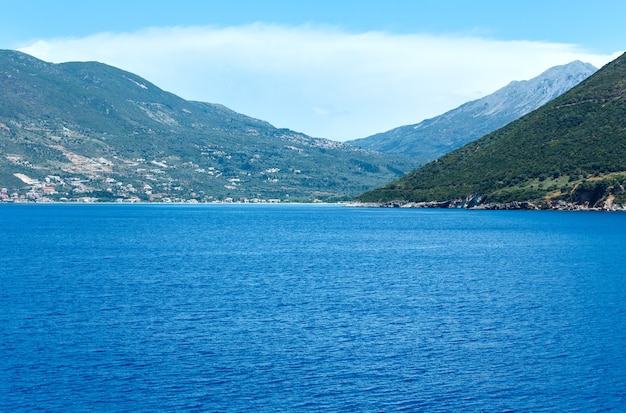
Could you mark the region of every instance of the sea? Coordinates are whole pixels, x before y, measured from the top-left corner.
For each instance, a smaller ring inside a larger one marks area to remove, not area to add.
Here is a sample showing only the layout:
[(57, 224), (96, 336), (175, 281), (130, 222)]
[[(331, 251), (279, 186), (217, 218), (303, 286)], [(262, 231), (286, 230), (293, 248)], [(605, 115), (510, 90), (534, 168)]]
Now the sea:
[(214, 205), (0, 205), (0, 412), (626, 412), (626, 213), (546, 211), (484, 211), (383, 208), (353, 208), (340, 205)]

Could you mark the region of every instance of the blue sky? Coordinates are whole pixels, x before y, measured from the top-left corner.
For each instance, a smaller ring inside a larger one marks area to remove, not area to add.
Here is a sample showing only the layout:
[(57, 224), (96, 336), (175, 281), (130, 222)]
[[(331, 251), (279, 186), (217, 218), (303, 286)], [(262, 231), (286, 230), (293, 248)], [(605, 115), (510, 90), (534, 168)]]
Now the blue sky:
[(526, 80), (553, 66), (580, 59), (600, 67), (626, 50), (626, 1), (477, 1), (416, 0), (356, 1), (265, 1), (261, 0), (147, 1), (1, 1), (3, 20), (0, 26), (0, 48), (21, 50), (47, 61), (97, 60), (134, 72), (164, 89), (189, 99), (220, 103), (245, 114), (315, 136), (341, 140), (363, 137), (441, 114), (465, 102), (489, 94), (513, 80)]

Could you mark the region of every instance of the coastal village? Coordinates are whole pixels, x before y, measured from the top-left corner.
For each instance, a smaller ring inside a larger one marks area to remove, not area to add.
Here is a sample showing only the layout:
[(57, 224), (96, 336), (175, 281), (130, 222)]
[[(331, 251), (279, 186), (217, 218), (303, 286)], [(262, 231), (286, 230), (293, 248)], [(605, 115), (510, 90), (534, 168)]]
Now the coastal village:
[[(54, 148), (60, 150), (69, 162), (63, 164), (62, 168), (63, 174), (47, 175), (41, 179), (34, 178), (22, 172), (16, 172), (12, 175), (24, 184), (18, 189), (0, 188), (0, 203), (41, 203), (64, 202), (89, 203), (101, 202), (132, 203), (146, 202), (153, 203), (272, 203), (289, 202), (289, 195), (279, 198), (248, 197), (240, 195), (229, 195), (240, 190), (244, 176), (238, 177), (228, 177), (215, 167), (202, 168), (192, 163), (175, 164), (166, 159), (156, 160), (148, 160), (141, 158), (131, 160), (114, 157), (112, 161), (104, 158), (92, 158), (78, 155), (57, 144)], [(211, 195), (191, 189), (172, 176), (167, 172), (180, 168), (187, 168), (214, 180), (221, 181), (225, 194)], [(281, 168), (272, 167), (262, 172), (267, 182), (276, 184), (280, 181), (276, 177)], [(13, 165), (32, 167), (31, 163), (18, 155), (7, 155), (6, 157)], [(132, 182), (121, 182), (122, 177), (132, 177)], [(114, 173), (113, 168), (118, 168), (125, 173)]]
[(287, 202), (289, 200), (252, 198), (241, 197), (237, 198), (230, 197), (216, 198), (209, 196), (201, 197), (194, 193), (183, 196), (172, 197), (164, 194), (153, 193), (153, 187), (145, 183), (142, 188), (136, 188), (131, 184), (125, 184), (108, 177), (106, 181), (109, 185), (105, 192), (107, 197), (95, 196), (93, 188), (89, 187), (87, 182), (78, 178), (65, 179), (56, 175), (48, 175), (41, 181), (20, 173), (13, 174), (24, 183), (24, 190), (19, 192), (13, 192), (5, 188), (0, 188), (0, 203), (53, 203), (57, 202), (88, 203), (104, 202), (127, 203), (138, 203), (142, 202), (159, 203), (276, 203)]

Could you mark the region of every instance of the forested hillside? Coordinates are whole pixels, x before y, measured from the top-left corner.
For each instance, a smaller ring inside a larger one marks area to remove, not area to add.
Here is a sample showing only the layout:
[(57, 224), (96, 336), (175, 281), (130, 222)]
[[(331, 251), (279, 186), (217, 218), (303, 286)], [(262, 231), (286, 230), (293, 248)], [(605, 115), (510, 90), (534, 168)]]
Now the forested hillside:
[(552, 203), (558, 201), (591, 206), (625, 203), (624, 186), (626, 178), (626, 56), (622, 55), (568, 92), (533, 112), (488, 135), (438, 159), (381, 188), (363, 194), (357, 199), (369, 202), (386, 202), (394, 200), (417, 202), (451, 202), (458, 205), (536, 201)]
[(269, 199), (310, 201), (346, 199), (387, 182), (415, 168), (419, 164), (414, 160), (375, 153), (331, 140), (313, 138), (299, 132), (276, 128), (266, 122), (237, 113), (219, 104), (188, 101), (165, 91), (136, 75), (98, 62), (82, 62), (51, 64), (16, 51), (0, 51), (0, 190), (0, 201), (90, 199), (94, 200), (193, 201)]

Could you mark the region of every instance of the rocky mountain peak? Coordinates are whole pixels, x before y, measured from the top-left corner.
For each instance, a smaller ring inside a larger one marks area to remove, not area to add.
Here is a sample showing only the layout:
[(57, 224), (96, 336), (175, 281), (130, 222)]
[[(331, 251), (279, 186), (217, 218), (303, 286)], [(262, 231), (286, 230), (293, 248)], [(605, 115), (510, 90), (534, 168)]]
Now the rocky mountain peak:
[(351, 141), (348, 143), (367, 149), (393, 154), (413, 157), (425, 163), (496, 130), (534, 110), (566, 92), (591, 75), (597, 70), (592, 64), (575, 61), (568, 64), (552, 67), (533, 79), (520, 81), (512, 81), (506, 86), (483, 98), (466, 103), (437, 117), (425, 120), (416, 124), (403, 126), (365, 138)]

